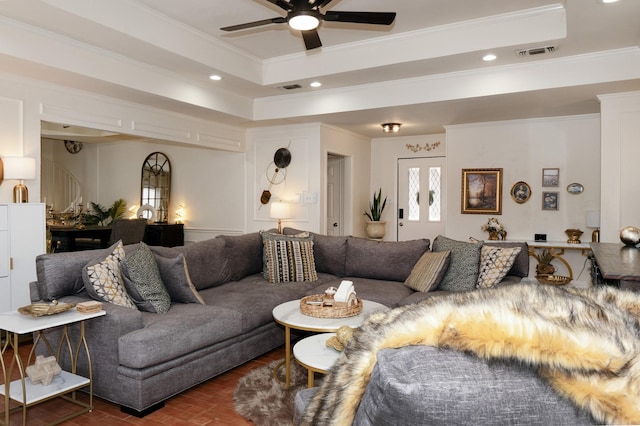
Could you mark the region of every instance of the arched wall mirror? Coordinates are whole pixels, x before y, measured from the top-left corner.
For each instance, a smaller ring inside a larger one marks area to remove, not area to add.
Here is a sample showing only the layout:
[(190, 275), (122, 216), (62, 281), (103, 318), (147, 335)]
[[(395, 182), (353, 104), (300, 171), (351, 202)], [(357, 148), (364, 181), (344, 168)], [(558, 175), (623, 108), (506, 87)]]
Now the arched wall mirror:
[(168, 218), (170, 197), (171, 169), (170, 161), (166, 155), (160, 152), (154, 152), (146, 157), (142, 167), (140, 211), (138, 215), (159, 223), (168, 223)]

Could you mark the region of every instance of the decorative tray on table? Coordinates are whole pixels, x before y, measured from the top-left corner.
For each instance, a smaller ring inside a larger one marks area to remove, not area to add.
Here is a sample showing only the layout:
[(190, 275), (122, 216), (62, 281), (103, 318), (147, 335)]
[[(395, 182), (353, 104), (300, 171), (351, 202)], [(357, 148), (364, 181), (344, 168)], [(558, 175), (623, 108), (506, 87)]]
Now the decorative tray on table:
[(336, 302), (332, 297), (325, 294), (317, 294), (304, 297), (300, 302), (300, 308), (302, 313), (309, 316), (323, 318), (344, 318), (358, 315), (362, 310), (363, 304), (362, 300), (354, 295), (346, 302)]
[(54, 300), (51, 304), (42, 302), (40, 303), (36, 303), (18, 308), (18, 312), (22, 314), (31, 316), (36, 317), (52, 315), (64, 312), (69, 310), (75, 306), (75, 304), (63, 303), (59, 303)]

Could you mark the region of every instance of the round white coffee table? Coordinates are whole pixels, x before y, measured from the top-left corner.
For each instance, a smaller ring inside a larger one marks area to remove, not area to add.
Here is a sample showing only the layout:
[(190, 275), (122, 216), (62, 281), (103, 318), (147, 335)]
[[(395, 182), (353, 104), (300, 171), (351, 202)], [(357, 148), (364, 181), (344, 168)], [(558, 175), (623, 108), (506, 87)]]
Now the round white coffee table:
[(341, 352), (326, 346), (326, 341), (331, 337), (337, 335), (334, 333), (323, 333), (312, 335), (302, 339), (293, 346), (293, 354), (298, 363), (308, 370), (308, 387), (311, 388), (314, 386), (314, 372), (325, 374), (331, 368), (340, 356)]
[(373, 301), (363, 300), (363, 308), (359, 315), (343, 318), (321, 318), (308, 316), (302, 313), (300, 309), (300, 299), (280, 304), (273, 309), (272, 313), (275, 320), (277, 322), (285, 327), (285, 386), (290, 387), (291, 338), (291, 329), (323, 333), (330, 332), (336, 332), (340, 327), (345, 325), (355, 328), (359, 327), (367, 316), (374, 312), (386, 309), (385, 305)]

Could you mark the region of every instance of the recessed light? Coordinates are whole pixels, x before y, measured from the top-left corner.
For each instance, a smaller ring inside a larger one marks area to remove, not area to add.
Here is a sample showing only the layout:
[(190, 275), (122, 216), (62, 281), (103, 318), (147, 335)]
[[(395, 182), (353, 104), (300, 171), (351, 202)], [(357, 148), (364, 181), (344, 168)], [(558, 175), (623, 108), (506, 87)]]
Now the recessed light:
[(322, 86), (322, 83), (318, 81), (315, 81), (310, 83), (310, 86), (314, 88), (317, 88)]
[(483, 61), (492, 61), (496, 59), (498, 57), (494, 54), (490, 53), (483, 56)]
[(219, 81), (223, 78), (219, 75), (213, 74), (215, 75), (210, 75), (210, 77), (209, 78), (214, 81)]

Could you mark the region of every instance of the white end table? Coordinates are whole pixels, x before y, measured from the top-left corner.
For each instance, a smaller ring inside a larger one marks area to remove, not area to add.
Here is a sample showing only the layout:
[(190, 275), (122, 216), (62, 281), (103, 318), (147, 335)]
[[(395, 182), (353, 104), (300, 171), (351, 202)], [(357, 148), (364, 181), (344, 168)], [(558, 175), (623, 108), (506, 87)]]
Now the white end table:
[[(14, 311), (0, 313), (0, 335), (4, 334), (6, 341), (0, 349), (0, 361), (4, 377), (4, 386), (0, 386), (0, 395), (4, 395), (4, 421), (0, 420), (4, 426), (9, 425), (10, 411), (10, 399), (16, 402), (22, 407), (23, 417), (23, 425), (27, 425), (26, 416), (28, 407), (52, 398), (65, 395), (71, 393), (71, 397), (65, 397), (65, 399), (81, 407), (81, 410), (74, 412), (55, 422), (57, 424), (92, 410), (93, 406), (91, 358), (85, 336), (85, 321), (94, 318), (106, 315), (105, 311), (89, 314), (81, 314), (74, 308), (68, 311), (49, 316), (35, 317), (24, 315)], [(68, 348), (71, 364), (71, 372), (62, 371), (50, 385), (34, 384), (25, 375), (25, 365), (22, 361), (19, 352), (19, 335), (36, 333), (26, 365), (28, 365), (34, 357), (36, 346), (42, 341), (51, 353), (59, 360), (62, 347)], [(63, 327), (63, 332), (55, 354), (51, 346), (43, 332), (54, 327)], [(88, 378), (76, 375), (77, 360), (82, 346), (86, 355), (88, 363)], [(71, 344), (68, 332), (68, 326), (75, 323), (79, 323), (80, 329), (80, 338), (75, 348)], [(74, 391), (89, 386), (89, 404), (84, 403), (76, 399)], [(4, 355), (8, 348), (12, 348), (13, 356), (9, 369), (5, 366)], [(10, 382), (15, 366), (20, 374), (20, 379)]]
[(336, 333), (322, 333), (303, 338), (293, 346), (293, 354), (298, 363), (307, 369), (308, 373), (308, 387), (311, 388), (314, 386), (314, 373), (326, 374), (331, 367), (333, 366), (342, 353), (326, 345), (326, 341), (331, 337), (336, 335)]
[(363, 308), (360, 314), (351, 317), (341, 318), (321, 318), (309, 316), (302, 313), (300, 309), (300, 299), (280, 304), (273, 309), (272, 313), (275, 320), (277, 322), (285, 327), (285, 388), (290, 386), (291, 339), (291, 329), (323, 333), (328, 332), (335, 332), (342, 326), (348, 326), (356, 328), (363, 324), (364, 319), (374, 312), (386, 309), (386, 306), (373, 301), (363, 300)]

